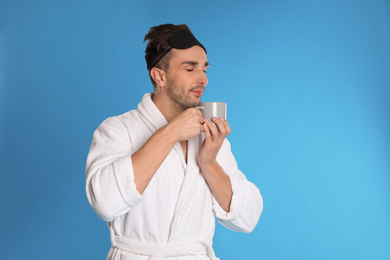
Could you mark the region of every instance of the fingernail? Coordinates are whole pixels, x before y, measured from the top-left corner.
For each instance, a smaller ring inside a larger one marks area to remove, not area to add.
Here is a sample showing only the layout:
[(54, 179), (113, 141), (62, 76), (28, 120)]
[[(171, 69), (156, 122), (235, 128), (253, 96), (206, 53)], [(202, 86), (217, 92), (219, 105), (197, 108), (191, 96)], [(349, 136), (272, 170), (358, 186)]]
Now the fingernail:
[(222, 116), (220, 119), (221, 121), (225, 121), (225, 120)]

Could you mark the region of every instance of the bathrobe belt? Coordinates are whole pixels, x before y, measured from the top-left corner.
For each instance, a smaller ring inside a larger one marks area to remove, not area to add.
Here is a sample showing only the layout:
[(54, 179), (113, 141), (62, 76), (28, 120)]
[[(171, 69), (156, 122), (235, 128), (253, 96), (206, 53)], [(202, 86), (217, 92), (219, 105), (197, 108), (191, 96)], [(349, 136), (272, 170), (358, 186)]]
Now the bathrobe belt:
[(212, 260), (218, 260), (211, 246), (204, 242), (192, 242), (184, 243), (169, 245), (164, 245), (148, 243), (137, 241), (130, 239), (118, 236), (114, 236), (114, 239), (112, 239), (112, 246), (124, 251), (130, 252), (130, 253), (163, 258), (171, 257), (186, 256), (208, 256)]

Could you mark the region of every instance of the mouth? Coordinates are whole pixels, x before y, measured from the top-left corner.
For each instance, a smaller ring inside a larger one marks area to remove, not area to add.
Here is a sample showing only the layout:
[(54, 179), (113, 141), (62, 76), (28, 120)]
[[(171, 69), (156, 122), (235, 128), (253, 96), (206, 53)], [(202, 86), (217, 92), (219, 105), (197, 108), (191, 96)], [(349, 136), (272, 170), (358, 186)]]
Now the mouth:
[(189, 91), (193, 94), (193, 95), (197, 97), (201, 97), (203, 95), (204, 89), (202, 89), (196, 88), (198, 89), (193, 89)]

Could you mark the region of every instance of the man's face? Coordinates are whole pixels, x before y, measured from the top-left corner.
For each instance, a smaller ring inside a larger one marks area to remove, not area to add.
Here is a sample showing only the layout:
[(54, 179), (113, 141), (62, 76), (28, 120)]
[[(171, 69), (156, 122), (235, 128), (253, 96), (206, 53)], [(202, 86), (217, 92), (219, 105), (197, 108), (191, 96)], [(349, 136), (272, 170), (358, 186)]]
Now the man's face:
[(173, 105), (177, 107), (181, 110), (184, 110), (191, 107), (195, 107), (199, 105), (201, 97), (208, 82), (206, 71), (209, 65), (204, 49), (198, 46), (194, 46), (184, 50), (173, 49), (174, 54), (170, 62), (168, 70), (166, 71), (167, 81), (167, 93)]

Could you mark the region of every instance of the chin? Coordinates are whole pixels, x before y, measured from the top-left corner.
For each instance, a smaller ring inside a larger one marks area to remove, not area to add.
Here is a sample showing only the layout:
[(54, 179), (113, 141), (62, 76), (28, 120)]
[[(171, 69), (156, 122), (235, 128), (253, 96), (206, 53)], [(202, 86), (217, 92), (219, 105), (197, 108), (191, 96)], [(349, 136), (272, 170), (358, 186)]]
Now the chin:
[(189, 108), (193, 108), (199, 106), (200, 102), (188, 102), (187, 105), (186, 103), (184, 107), (183, 105), (183, 108), (188, 109)]

